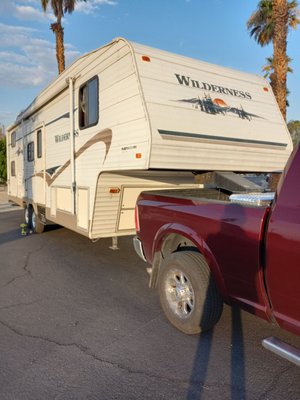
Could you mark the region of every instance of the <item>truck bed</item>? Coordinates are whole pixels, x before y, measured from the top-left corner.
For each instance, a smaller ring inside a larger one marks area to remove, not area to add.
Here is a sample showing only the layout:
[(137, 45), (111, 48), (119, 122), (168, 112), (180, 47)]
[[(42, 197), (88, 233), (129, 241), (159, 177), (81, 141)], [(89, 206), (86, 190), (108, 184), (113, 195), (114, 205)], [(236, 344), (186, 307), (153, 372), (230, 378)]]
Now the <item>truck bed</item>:
[[(138, 211), (140, 227), (139, 236), (143, 244), (145, 257), (149, 263), (153, 263), (155, 252), (154, 244), (158, 246), (160, 242), (165, 240), (165, 231), (170, 237), (180, 235), (189, 239), (190, 243), (196, 243), (199, 250), (211, 264), (211, 268), (216, 270), (216, 276), (220, 276), (219, 286), (223, 289), (222, 295), (225, 299), (239, 303), (243, 308), (266, 319), (267, 304), (260, 288), (264, 285), (261, 270), (261, 246), (264, 236), (264, 224), (268, 214), (269, 207), (265, 205), (256, 206), (251, 204), (242, 204), (229, 202), (228, 196), (220, 201), (221, 194), (218, 190), (208, 188), (185, 191), (181, 190), (143, 192), (140, 196), (138, 202)], [(222, 273), (219, 272), (222, 265)]]
[(153, 196), (158, 196), (170, 198), (174, 198), (178, 200), (204, 201), (209, 199), (209, 202), (226, 202), (237, 203), (245, 207), (265, 207), (270, 206), (274, 198), (275, 194), (274, 192), (260, 193), (241, 193), (239, 192), (231, 194), (227, 193), (221, 189), (210, 187), (205, 187), (203, 188), (180, 189), (170, 190), (157, 190), (149, 191), (147, 192)]

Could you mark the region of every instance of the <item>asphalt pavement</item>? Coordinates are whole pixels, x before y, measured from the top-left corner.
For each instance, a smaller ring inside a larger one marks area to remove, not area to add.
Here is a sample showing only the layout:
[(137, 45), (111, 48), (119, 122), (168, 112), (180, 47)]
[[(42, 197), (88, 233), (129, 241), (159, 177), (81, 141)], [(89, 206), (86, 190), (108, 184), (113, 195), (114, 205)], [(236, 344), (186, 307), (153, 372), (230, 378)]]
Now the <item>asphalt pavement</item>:
[(148, 289), (148, 278), (144, 263), (135, 255), (132, 245), (132, 238), (122, 238), (119, 242), (120, 251), (109, 250), (110, 240), (106, 239), (93, 243), (88, 239), (70, 231), (56, 226), (49, 227), (43, 234), (21, 235), (22, 210), (0, 212), (0, 400), (50, 400), (155, 399), (270, 400), (300, 400), (300, 371), (297, 367), (267, 351), (260, 345), (263, 338), (274, 335), (290, 343), (295, 343), (300, 347), (300, 339), (249, 314), (226, 306), (221, 319), (213, 331), (197, 336), (188, 336), (179, 332), (168, 323), (161, 310), (156, 291)]
[(20, 207), (8, 201), (7, 192), (6, 186), (0, 184), (0, 213), (4, 212), (15, 211), (18, 209), (22, 209)]

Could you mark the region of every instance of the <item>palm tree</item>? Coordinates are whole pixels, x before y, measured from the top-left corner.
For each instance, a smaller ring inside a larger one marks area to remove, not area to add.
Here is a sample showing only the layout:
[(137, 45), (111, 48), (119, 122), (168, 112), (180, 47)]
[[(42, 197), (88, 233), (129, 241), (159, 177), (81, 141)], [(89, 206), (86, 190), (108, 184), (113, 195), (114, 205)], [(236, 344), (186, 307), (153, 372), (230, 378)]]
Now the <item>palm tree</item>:
[(269, 44), (272, 40), (274, 31), (274, 24), (272, 12), (273, 10), (273, 0), (261, 0), (258, 4), (256, 11), (251, 15), (247, 22), (247, 28), (250, 32), (250, 36), (253, 36), (256, 41), (262, 46)]
[[(254, 38), (262, 47), (272, 42), (274, 34), (275, 20), (274, 22), (273, 6), (274, 0), (260, 0), (257, 7), (256, 11), (251, 15), (247, 22), (247, 28), (250, 32), (250, 36), (253, 36)], [(297, 7), (298, 7), (298, 1), (294, 0), (287, 1), (288, 15), (288, 26), (291, 28), (296, 29), (299, 22)]]
[[(265, 72), (264, 76), (265, 78), (269, 77), (271, 81), (271, 77), (274, 70), (274, 57), (272, 56), (266, 58), (267, 64), (262, 67), (262, 71)], [(288, 65), (291, 63), (292, 59), (288, 56), (287, 55), (287, 60), (288, 68), (287, 72), (289, 73), (293, 73), (294, 72), (292, 68)], [(272, 80), (271, 83), (272, 85)]]
[[(270, 79), (270, 83), (273, 90), (274, 92), (275, 81), (274, 83), (275, 78), (274, 69), (274, 57), (271, 56), (266, 58), (267, 64), (262, 67), (262, 71), (264, 72), (264, 77)], [(287, 73), (293, 73), (293, 69), (288, 65), (290, 64), (292, 60), (291, 58), (287, 56)], [(287, 97), (290, 93), (290, 92), (287, 87), (286, 92)], [(289, 107), (289, 103), (288, 99), (286, 99), (286, 106)]]
[(288, 23), (288, 13), (287, 0), (274, 0), (273, 7), (273, 17), (275, 22), (274, 31), (273, 43), (274, 53), (274, 75), (273, 90), (284, 119), (286, 119), (286, 105), (287, 89), (286, 84), (288, 67), (286, 51), (287, 45)]
[[(65, 13), (71, 14), (74, 10), (77, 2), (77, 0), (41, 0), (41, 2), (44, 12), (47, 8), (50, 1), (52, 10), (56, 18), (56, 22), (51, 24), (51, 29), (55, 35), (56, 39), (56, 55), (58, 66), (58, 70), (59, 74), (63, 72), (65, 68), (64, 42), (64, 29), (62, 26), (61, 21)], [(85, 1), (87, 0), (80, 0)]]
[(250, 17), (247, 23), (247, 27), (251, 34), (262, 47), (273, 41), (274, 54), (273, 65), (274, 71), (270, 77), (273, 90), (283, 116), (286, 118), (286, 98), (287, 94), (286, 83), (286, 78), (288, 70), (288, 62), (289, 58), (286, 53), (287, 37), (289, 27), (295, 29), (300, 22), (297, 15), (298, 2), (295, 0), (260, 0), (257, 9)]

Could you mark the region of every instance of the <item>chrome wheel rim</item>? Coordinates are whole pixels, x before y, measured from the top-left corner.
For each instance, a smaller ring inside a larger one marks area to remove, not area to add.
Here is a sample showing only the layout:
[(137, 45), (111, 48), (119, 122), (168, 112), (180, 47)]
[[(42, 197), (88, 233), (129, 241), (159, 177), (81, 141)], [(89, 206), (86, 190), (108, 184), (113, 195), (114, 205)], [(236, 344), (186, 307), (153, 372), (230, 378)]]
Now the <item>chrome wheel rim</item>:
[(28, 207), (26, 207), (24, 216), (25, 222), (28, 226), (29, 220), (29, 211)]
[(165, 283), (165, 287), (166, 299), (171, 310), (181, 319), (185, 319), (191, 315), (194, 309), (195, 299), (193, 288), (191, 283), (187, 276), (183, 272), (178, 269), (171, 269), (167, 274)]
[(32, 212), (32, 220), (31, 221), (32, 229), (35, 230), (36, 224), (36, 217), (35, 212)]

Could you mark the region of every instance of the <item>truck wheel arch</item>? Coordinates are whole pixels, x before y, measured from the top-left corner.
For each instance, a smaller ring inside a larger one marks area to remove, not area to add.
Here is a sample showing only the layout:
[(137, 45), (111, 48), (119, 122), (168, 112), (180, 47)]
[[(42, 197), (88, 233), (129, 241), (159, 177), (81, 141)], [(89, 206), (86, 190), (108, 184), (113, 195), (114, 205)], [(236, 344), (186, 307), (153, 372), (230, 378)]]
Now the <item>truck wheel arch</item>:
[(170, 225), (169, 223), (167, 226), (163, 226), (156, 234), (153, 247), (153, 255), (152, 272), (150, 280), (150, 287), (153, 288), (157, 287), (159, 272), (164, 259), (169, 255), (177, 251), (195, 251), (201, 253), (204, 257), (211, 271), (212, 275), (216, 282), (219, 291), (225, 301), (228, 301), (229, 297), (220, 268), (214, 256), (209, 247), (200, 235), (186, 227), (178, 224)]

